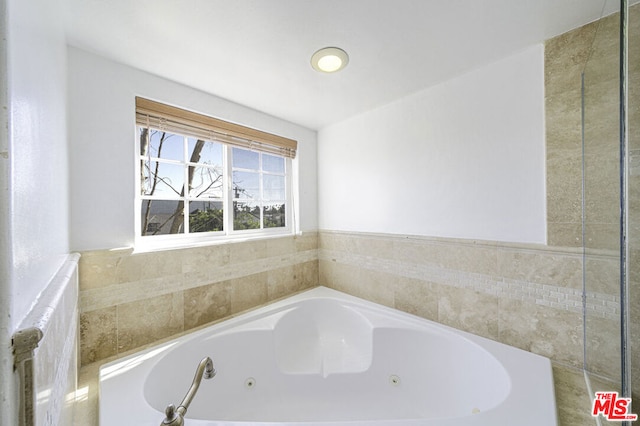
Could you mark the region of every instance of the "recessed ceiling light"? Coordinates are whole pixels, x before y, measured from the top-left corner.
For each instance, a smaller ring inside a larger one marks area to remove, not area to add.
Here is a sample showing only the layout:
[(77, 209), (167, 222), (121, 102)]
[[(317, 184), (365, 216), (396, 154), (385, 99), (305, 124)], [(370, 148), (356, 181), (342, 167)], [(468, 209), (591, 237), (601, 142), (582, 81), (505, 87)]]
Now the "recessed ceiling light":
[(312, 55), (311, 64), (314, 69), (321, 72), (328, 73), (336, 72), (344, 68), (348, 64), (349, 60), (347, 53), (342, 49), (334, 47), (327, 47), (317, 51)]

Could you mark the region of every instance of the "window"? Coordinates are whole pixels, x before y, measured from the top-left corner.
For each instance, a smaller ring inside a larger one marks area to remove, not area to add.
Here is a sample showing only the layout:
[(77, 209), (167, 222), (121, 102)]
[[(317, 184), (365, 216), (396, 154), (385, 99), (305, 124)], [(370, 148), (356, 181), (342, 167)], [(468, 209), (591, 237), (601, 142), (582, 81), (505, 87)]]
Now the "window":
[(254, 229), (277, 228), (286, 227), (286, 170), (284, 158), (263, 153), (249, 151), (233, 147), (232, 152), (232, 180), (233, 202), (233, 230)]
[(205, 239), (219, 239), (250, 235), (263, 235), (292, 232), (291, 163), (298, 145), (295, 141), (140, 98), (136, 98), (137, 137), (139, 142), (139, 172), (137, 220), (138, 238), (144, 241), (195, 242)]

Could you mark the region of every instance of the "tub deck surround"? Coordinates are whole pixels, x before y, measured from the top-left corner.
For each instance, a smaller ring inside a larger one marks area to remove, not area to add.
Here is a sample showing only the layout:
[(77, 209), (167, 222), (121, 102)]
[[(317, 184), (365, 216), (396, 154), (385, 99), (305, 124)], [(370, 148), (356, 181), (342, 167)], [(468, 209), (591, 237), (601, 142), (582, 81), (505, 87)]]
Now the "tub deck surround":
[[(559, 426), (597, 426), (596, 419), (590, 415), (591, 402), (582, 371), (556, 363), (552, 363)], [(99, 369), (104, 363), (115, 361), (114, 357), (103, 363), (98, 362), (83, 366), (80, 370), (78, 378), (78, 395), (75, 402), (74, 425), (79, 426), (99, 426), (98, 407)], [(610, 386), (602, 389), (611, 390)]]
[(136, 408), (127, 411), (127, 422), (138, 425), (158, 425), (167, 404), (179, 402), (190, 385), (194, 369), (203, 356), (212, 356), (217, 373), (213, 379), (203, 382), (187, 413), (188, 424), (199, 425), (274, 424), (312, 424), (352, 425), (361, 424), (398, 425), (485, 425), (506, 424), (517, 419), (519, 425), (557, 425), (551, 363), (548, 359), (329, 289), (319, 287), (105, 365), (100, 370), (100, 425), (120, 424), (123, 405)]

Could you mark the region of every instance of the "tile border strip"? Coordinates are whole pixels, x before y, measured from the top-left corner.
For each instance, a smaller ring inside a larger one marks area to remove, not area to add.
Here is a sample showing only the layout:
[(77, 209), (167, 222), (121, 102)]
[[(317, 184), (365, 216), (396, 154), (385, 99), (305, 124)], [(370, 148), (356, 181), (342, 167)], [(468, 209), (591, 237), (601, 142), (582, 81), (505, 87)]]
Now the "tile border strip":
[[(518, 280), (445, 268), (430, 264), (418, 264), (388, 259), (360, 255), (349, 252), (319, 249), (318, 256), (319, 260), (350, 265), (368, 270), (394, 274), (402, 277), (423, 280), (442, 285), (459, 288), (464, 288), (499, 297), (527, 302), (533, 304), (580, 313), (583, 308), (583, 301), (582, 290), (546, 284)], [(593, 292), (588, 292), (586, 296), (585, 304), (588, 315), (613, 320), (619, 320), (619, 296)]]

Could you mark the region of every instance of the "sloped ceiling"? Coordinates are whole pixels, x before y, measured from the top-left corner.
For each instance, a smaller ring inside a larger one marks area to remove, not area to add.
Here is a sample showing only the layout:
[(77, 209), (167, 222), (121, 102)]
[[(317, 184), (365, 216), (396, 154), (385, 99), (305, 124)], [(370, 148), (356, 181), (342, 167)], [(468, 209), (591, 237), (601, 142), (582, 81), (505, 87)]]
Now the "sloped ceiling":
[[(313, 129), (317, 129), (395, 100), (511, 54), (615, 11), (620, 2), (603, 0), (108, 0), (65, 0), (68, 44), (227, 99)], [(310, 57), (318, 48), (338, 45), (350, 54), (350, 64), (339, 74), (320, 74), (310, 67)]]

